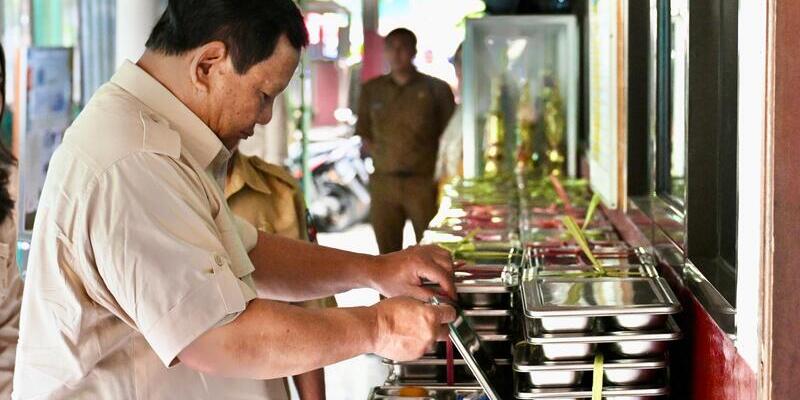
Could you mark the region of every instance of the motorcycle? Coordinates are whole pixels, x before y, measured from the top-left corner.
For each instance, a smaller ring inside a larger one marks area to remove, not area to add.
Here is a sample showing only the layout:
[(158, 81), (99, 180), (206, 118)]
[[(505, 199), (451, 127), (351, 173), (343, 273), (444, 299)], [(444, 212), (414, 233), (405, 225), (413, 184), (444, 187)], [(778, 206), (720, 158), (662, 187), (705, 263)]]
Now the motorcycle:
[[(371, 159), (362, 157), (361, 138), (357, 136), (345, 137), (338, 137), (320, 141), (311, 141), (308, 146), (310, 171), (312, 184), (307, 195), (309, 212), (314, 223), (321, 232), (335, 232), (342, 231), (365, 220), (368, 216), (371, 202), (368, 188), (371, 165)], [(302, 146), (297, 142), (289, 147), (289, 166), (294, 176), (299, 180), (303, 179), (302, 160)]]

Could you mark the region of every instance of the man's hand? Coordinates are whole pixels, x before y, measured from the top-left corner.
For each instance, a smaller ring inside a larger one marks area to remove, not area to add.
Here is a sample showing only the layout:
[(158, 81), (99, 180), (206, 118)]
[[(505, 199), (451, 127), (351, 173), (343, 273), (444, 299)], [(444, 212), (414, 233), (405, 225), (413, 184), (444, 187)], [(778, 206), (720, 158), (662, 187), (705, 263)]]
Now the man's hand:
[(438, 294), (428, 288), (422, 287), (423, 279), (439, 285), (446, 296), (455, 299), (456, 295), (453, 280), (453, 261), (449, 252), (435, 245), (415, 246), (402, 251), (377, 257), (375, 264), (370, 271), (372, 286), (386, 297), (409, 296), (424, 302), (429, 301), (432, 296)]
[(398, 297), (382, 301), (375, 306), (377, 320), (375, 337), (374, 354), (399, 362), (414, 360), (422, 357), (431, 346), (438, 340), (444, 340), (447, 335), (447, 323), (452, 322), (456, 317), (455, 309), (448, 305), (434, 305), (407, 298)]

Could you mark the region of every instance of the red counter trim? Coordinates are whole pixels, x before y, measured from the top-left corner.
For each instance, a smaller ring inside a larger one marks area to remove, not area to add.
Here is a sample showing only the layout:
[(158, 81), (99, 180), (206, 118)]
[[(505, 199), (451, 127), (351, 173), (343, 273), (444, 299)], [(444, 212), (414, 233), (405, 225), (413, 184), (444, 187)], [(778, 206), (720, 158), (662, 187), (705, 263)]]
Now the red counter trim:
[[(671, 351), (672, 379), (672, 399), (720, 400), (755, 400), (757, 396), (757, 375), (737, 352), (734, 343), (716, 323), (690, 290), (684, 284), (678, 273), (673, 267), (666, 265), (659, 265), (660, 274), (670, 283), (682, 305), (683, 311), (676, 319), (684, 334), (684, 338)], [(648, 217), (639, 211), (626, 214), (620, 211), (605, 209), (605, 213), (625, 241), (634, 246), (650, 247), (651, 243), (639, 227), (654, 226), (648, 221), (636, 220)]]

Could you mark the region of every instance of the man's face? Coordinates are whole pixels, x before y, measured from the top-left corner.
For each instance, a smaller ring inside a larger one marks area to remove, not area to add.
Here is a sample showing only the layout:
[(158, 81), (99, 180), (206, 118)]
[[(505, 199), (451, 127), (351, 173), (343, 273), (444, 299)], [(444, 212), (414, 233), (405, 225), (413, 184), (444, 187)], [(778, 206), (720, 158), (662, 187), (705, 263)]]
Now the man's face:
[(391, 71), (406, 71), (413, 68), (413, 60), (416, 54), (416, 49), (414, 49), (408, 39), (401, 37), (395, 36), (390, 38), (385, 42), (384, 55), (390, 67)]
[(215, 75), (210, 82), (207, 107), (208, 125), (215, 132), (227, 149), (234, 149), (240, 141), (253, 135), (255, 125), (266, 125), (271, 119), (274, 99), (287, 87), (299, 62), (300, 52), (294, 48), (285, 36), (281, 36), (273, 54), (266, 60), (253, 66), (244, 74), (231, 73)]

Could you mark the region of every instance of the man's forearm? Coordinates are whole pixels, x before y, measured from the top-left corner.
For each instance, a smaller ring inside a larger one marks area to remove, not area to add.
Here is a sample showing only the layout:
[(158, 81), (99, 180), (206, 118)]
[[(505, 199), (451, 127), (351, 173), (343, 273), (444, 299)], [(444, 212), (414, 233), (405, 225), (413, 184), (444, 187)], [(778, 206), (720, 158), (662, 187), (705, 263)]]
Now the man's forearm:
[(212, 374), (248, 379), (269, 379), (297, 375), (365, 353), (373, 351), (376, 325), (374, 309), (368, 308), (350, 308), (310, 310), (274, 301), (257, 299), (250, 302), (246, 310), (231, 323), (212, 329), (197, 339), (179, 355), (180, 360), (193, 369)]
[(375, 260), (374, 256), (348, 252), (316, 245), (306, 242), (294, 240), (275, 235), (259, 233), (258, 244), (250, 253), (250, 257), (256, 269), (253, 275), (258, 291), (259, 297), (294, 302), (326, 297), (355, 288), (371, 286), (370, 272)]

